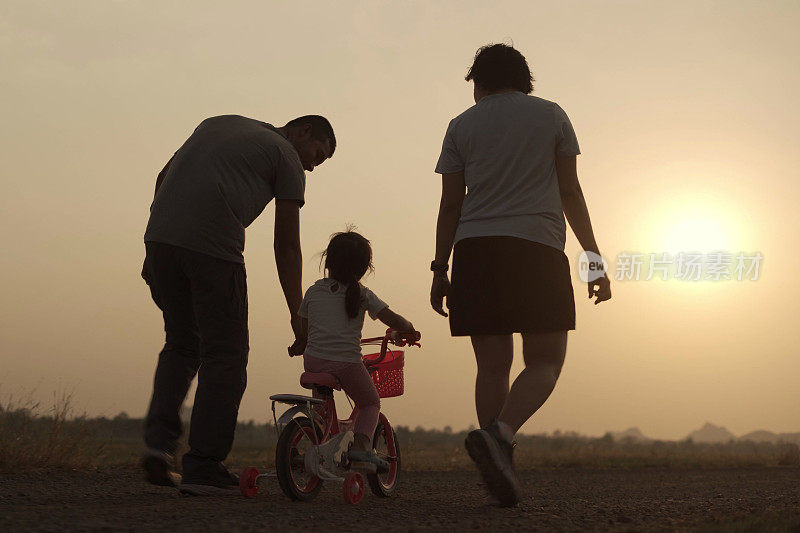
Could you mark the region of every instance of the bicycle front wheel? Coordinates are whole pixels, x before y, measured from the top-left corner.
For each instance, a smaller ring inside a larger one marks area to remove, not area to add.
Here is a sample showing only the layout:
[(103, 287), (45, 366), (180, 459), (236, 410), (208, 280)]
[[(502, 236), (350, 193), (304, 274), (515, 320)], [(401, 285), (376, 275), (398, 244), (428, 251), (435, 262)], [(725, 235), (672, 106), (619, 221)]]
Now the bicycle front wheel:
[(374, 435), (373, 441), (373, 445), (378, 455), (389, 463), (390, 466), (388, 472), (379, 472), (367, 475), (367, 479), (371, 490), (376, 496), (383, 497), (390, 497), (396, 490), (401, 467), (401, 457), (400, 448), (396, 433), (388, 422), (387, 423), (379, 422)]

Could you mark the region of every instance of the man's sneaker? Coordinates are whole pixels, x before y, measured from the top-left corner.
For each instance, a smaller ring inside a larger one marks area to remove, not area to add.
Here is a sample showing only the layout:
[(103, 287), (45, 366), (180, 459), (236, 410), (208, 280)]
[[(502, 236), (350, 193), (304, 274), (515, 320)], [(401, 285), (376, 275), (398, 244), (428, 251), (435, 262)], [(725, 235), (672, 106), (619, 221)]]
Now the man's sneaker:
[(497, 421), (486, 428), (472, 431), (467, 435), (465, 442), (466, 449), (479, 470), (490, 494), (496, 498), (502, 506), (510, 507), (516, 505), (520, 499), (521, 491), (512, 463), (513, 445), (501, 437)]
[(141, 462), (141, 466), (145, 473), (145, 478), (147, 482), (159, 486), (174, 487), (181, 483), (181, 476), (175, 471), (174, 462), (174, 458), (172, 454), (152, 448), (148, 448), (143, 454)]
[(213, 469), (206, 469), (202, 472), (184, 474), (183, 479), (179, 487), (180, 493), (195, 496), (224, 495), (239, 494), (239, 476), (231, 472), (222, 463), (218, 463)]

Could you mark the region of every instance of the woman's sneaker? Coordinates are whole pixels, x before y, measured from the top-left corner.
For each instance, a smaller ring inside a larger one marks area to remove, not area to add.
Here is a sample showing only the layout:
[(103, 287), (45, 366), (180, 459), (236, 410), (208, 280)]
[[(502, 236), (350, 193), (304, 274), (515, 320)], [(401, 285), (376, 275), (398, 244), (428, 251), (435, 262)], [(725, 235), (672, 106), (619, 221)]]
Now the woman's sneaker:
[(374, 474), (377, 472), (384, 472), (388, 471), (390, 467), (389, 463), (378, 456), (375, 450), (366, 451), (360, 450), (355, 450), (351, 449), (348, 453), (348, 458), (350, 461), (350, 469), (356, 471), (368, 474)]
[(145, 480), (153, 485), (172, 487), (178, 486), (181, 481), (181, 476), (175, 470), (174, 456), (170, 453), (152, 448), (147, 448), (142, 456), (141, 465), (145, 473)]
[(184, 474), (183, 479), (179, 487), (180, 492), (187, 495), (198, 496), (221, 495), (229, 495), (238, 494), (239, 490), (239, 476), (231, 472), (221, 463), (217, 463), (215, 467), (200, 472)]
[(521, 491), (513, 466), (513, 444), (502, 437), (496, 420), (486, 428), (472, 431), (467, 435), (465, 442), (466, 449), (479, 470), (490, 494), (496, 498), (502, 506), (514, 506), (520, 501)]

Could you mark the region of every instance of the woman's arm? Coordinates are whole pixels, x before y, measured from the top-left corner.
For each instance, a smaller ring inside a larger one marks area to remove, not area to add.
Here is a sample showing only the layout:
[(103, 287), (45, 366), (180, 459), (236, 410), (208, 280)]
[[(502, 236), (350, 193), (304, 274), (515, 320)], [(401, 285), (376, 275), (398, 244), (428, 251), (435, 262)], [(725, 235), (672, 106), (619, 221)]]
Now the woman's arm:
[[(565, 215), (583, 250), (600, 255), (599, 249), (595, 239), (585, 199), (578, 179), (576, 167), (576, 156), (556, 156), (556, 164), (562, 207)], [(595, 304), (611, 299), (610, 283), (609, 278), (605, 276), (588, 283), (589, 298), (596, 294)]]
[(436, 239), (435, 262), (439, 264), (446, 264), (449, 260), (453, 245), (453, 242), (461, 213), (461, 209), (465, 195), (466, 190), (464, 174), (463, 172), (442, 175), (442, 192), (436, 230)]
[(578, 179), (576, 167), (576, 156), (557, 156), (556, 161), (556, 168), (558, 177), (561, 200), (564, 213), (583, 250), (593, 252), (600, 255), (593, 231), (588, 211), (583, 193)]
[[(453, 246), (453, 242), (461, 214), (461, 210), (466, 191), (464, 172), (442, 174), (442, 192), (437, 222), (436, 237), (435, 263), (439, 265), (446, 265), (449, 260)], [(435, 311), (443, 316), (448, 316), (443, 307), (443, 301), (449, 291), (449, 282), (446, 270), (434, 272), (430, 299), (432, 307)]]

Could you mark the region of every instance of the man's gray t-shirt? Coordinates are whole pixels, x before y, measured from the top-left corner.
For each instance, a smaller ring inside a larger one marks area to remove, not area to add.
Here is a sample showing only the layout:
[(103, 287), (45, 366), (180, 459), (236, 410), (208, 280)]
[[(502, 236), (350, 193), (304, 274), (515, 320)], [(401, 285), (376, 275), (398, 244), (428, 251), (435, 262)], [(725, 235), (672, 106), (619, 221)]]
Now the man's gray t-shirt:
[(304, 202), (305, 174), (298, 154), (287, 138), (270, 124), (237, 115), (227, 115), (205, 119), (172, 158), (153, 202), (144, 240), (175, 245), (233, 262), (244, 263), (245, 230), (259, 215), (273, 198), (297, 201), (302, 206)]
[(467, 189), (454, 242), (465, 238), (489, 236), (513, 236), (544, 244), (564, 251), (566, 228), (562, 209), (555, 163), (556, 155), (572, 156), (580, 153), (576, 135), (566, 114), (556, 103), (516, 91), (486, 96), (449, 123), (435, 172), (442, 174), (464, 172)]

